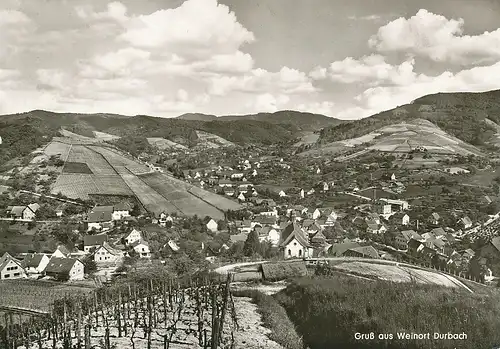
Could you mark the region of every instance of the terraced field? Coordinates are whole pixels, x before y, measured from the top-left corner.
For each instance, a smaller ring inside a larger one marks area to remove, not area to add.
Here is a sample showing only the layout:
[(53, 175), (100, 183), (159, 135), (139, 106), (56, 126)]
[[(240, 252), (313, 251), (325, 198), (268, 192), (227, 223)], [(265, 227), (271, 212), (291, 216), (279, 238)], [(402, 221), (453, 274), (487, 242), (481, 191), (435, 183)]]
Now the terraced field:
[(132, 196), (134, 194), (119, 175), (102, 175), (76, 174), (62, 173), (57, 179), (51, 191), (53, 195), (60, 193), (70, 198), (89, 199), (89, 195), (93, 194), (110, 195), (121, 195)]
[(148, 212), (152, 212), (158, 215), (163, 212), (183, 214), (183, 212), (176, 207), (173, 203), (168, 200), (155, 190), (145, 183), (137, 176), (129, 172), (124, 168), (118, 169), (124, 182), (131, 190)]
[(86, 146), (82, 145), (73, 145), (71, 151), (67, 160), (68, 162), (85, 163), (87, 164), (94, 175), (102, 176), (113, 175), (117, 175), (117, 172), (113, 168), (106, 160), (102, 155), (94, 151), (90, 148)]
[[(140, 174), (145, 173), (150, 171), (148, 167), (140, 163), (133, 159), (129, 158), (122, 154), (117, 151), (107, 148), (95, 146), (89, 146), (89, 150), (90, 149), (99, 154), (113, 167), (117, 170), (119, 168), (125, 168), (134, 174)], [(122, 173), (128, 173), (127, 171)]]
[(219, 209), (188, 192), (186, 188), (187, 184), (181, 181), (177, 183), (173, 182), (169, 177), (160, 173), (153, 173), (139, 176), (146, 184), (167, 199), (185, 215), (207, 215), (216, 218), (223, 218), (224, 216), (223, 212)]
[[(164, 212), (186, 215), (208, 216), (218, 219), (224, 217), (224, 211), (230, 209), (235, 210), (241, 208), (239, 204), (219, 195), (201, 189), (169, 176), (156, 172), (151, 172), (147, 166), (126, 155), (114, 149), (102, 146), (83, 144), (72, 144), (69, 155), (66, 160), (72, 167), (75, 172), (79, 169), (88, 173), (89, 168), (92, 174), (86, 173), (62, 173), (57, 179), (52, 189), (53, 194), (61, 193), (70, 198), (88, 199), (93, 195), (136, 196), (147, 211), (157, 214)], [(56, 147), (65, 147), (55, 143), (51, 151), (60, 150)]]
[(61, 159), (66, 159), (71, 148), (71, 145), (66, 143), (58, 142), (51, 142), (43, 151), (45, 155), (50, 156), (54, 156), (59, 155)]

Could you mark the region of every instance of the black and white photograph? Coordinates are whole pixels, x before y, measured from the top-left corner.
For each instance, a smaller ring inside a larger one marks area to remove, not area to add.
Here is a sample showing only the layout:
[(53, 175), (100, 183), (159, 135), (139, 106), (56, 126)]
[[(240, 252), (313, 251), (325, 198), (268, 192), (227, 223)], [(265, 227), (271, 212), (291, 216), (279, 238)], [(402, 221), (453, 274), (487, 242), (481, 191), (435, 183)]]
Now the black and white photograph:
[(500, 349), (500, 0), (0, 0), (0, 349)]

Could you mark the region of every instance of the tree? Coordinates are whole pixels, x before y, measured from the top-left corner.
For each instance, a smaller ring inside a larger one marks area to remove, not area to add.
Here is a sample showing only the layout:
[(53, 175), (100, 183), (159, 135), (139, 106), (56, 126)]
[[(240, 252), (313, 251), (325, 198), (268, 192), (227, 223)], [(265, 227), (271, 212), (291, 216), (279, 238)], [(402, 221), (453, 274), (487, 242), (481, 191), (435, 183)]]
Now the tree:
[(260, 251), (260, 244), (258, 234), (255, 230), (254, 230), (249, 233), (249, 234), (244, 244), (243, 251), (244, 255), (248, 257), (252, 256)]
[(90, 274), (96, 271), (97, 271), (97, 267), (96, 263), (92, 258), (91, 256), (88, 256), (84, 258), (82, 262), (83, 262), (84, 266), (84, 273), (86, 274)]

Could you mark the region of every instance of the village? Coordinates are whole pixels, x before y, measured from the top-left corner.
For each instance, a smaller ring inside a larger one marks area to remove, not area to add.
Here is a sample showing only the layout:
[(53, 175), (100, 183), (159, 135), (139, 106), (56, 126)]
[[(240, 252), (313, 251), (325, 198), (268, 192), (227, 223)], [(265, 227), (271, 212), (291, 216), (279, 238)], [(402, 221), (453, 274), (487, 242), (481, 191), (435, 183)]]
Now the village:
[[(482, 282), (494, 283), (500, 269), (500, 238), (495, 236), (498, 222), (493, 200), (485, 194), (480, 197), (478, 211), (490, 210), (490, 215), (464, 211), (457, 200), (456, 210), (443, 205), (427, 205), (422, 197), (416, 199), (405, 194), (415, 183), (434, 180), (445, 186), (455, 185), (449, 178), (468, 175), (466, 167), (446, 167), (436, 176), (436, 169), (413, 170), (378, 167), (373, 170), (373, 164), (342, 164), (336, 167), (334, 161), (318, 162), (315, 158), (300, 163), (293, 154), (277, 150), (262, 154), (252, 149), (230, 153), (231, 149), (222, 148), (219, 155), (212, 148), (211, 166), (184, 169), (181, 161), (174, 169), (171, 162), (160, 170), (178, 176), (191, 184), (238, 201), (244, 209), (225, 212), (225, 220), (208, 217), (189, 217), (166, 211), (156, 215), (139, 211), (129, 199), (111, 205), (96, 205), (88, 208), (76, 205), (63, 198), (39, 198), (3, 185), (2, 204), (24, 201), (24, 205), (6, 206), (1, 217), (8, 231), (15, 226), (34, 231), (39, 240), (47, 242), (47, 238), (38, 236), (48, 232), (50, 244), (37, 243), (36, 247), (5, 249), (0, 264), (1, 280), (26, 278), (72, 282), (85, 280), (100, 284), (109, 282), (116, 277), (126, 277), (128, 271), (140, 268), (165, 268), (180, 275), (184, 270), (210, 268), (230, 263), (263, 260), (312, 259), (334, 257), (353, 257), (381, 259), (426, 265), (466, 276)], [(160, 165), (151, 163), (151, 158), (145, 162), (155, 170)], [(304, 185), (294, 185), (294, 178), (301, 178)], [(204, 158), (199, 152), (195, 158)], [(464, 204), (471, 209), (475, 206)]]

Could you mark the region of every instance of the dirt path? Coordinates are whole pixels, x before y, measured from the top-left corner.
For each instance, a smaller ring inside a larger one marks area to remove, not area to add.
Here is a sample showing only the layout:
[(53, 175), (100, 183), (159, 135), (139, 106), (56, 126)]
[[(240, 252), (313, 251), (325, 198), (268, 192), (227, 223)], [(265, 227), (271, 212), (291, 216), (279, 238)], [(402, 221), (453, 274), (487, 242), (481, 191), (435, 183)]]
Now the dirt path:
[(235, 348), (256, 349), (284, 349), (281, 345), (269, 339), (268, 334), (272, 331), (264, 327), (263, 327), (260, 314), (258, 313), (257, 306), (251, 302), (251, 298), (241, 297), (235, 297), (234, 300), (237, 317), (238, 321), (239, 329), (235, 334)]

